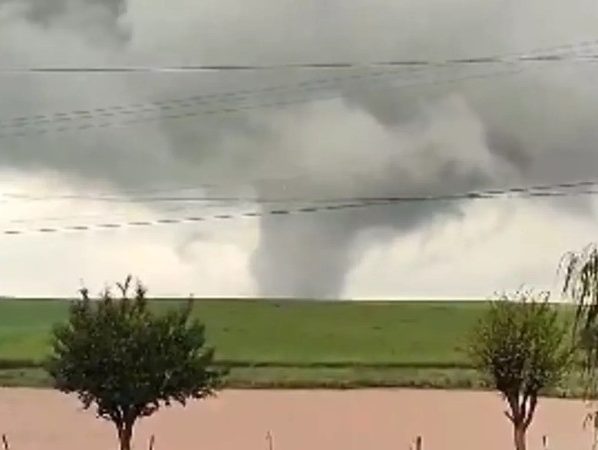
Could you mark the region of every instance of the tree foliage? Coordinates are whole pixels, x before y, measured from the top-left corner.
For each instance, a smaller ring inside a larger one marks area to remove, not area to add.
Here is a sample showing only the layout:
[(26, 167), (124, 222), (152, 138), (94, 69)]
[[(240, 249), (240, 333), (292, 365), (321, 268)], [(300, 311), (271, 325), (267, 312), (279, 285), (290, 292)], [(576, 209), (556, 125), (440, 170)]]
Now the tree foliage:
[(577, 304), (575, 326), (575, 330), (579, 344), (585, 355), (585, 367), (589, 373), (595, 372), (598, 367), (598, 326), (597, 322), (598, 316), (598, 246), (590, 245), (580, 252), (571, 252), (565, 255), (562, 264), (564, 271), (563, 293)]
[(569, 367), (572, 360), (572, 352), (566, 344), (567, 326), (559, 315), (556, 308), (548, 303), (549, 294), (545, 293), (537, 294), (526, 292), (511, 297), (504, 295), (491, 304), (489, 311), (482, 317), (471, 335), (469, 349), (470, 357), (475, 365), (489, 380), (495, 389), (501, 392), (510, 409), (505, 413), (513, 424), (515, 445), (518, 450), (525, 449), (525, 434), (533, 418), (539, 395), (544, 389), (552, 387), (559, 383)]
[(81, 290), (82, 298), (71, 305), (68, 321), (55, 327), (53, 334), (53, 354), (48, 362), (48, 369), (56, 388), (66, 393), (76, 393), (86, 409), (95, 405), (98, 416), (113, 422), (116, 426), (122, 450), (129, 450), (134, 423), (140, 418), (151, 415), (163, 404), (169, 405), (175, 402), (185, 405), (188, 399), (200, 399), (213, 394), (220, 385), (222, 373), (213, 367), (213, 349), (205, 347), (204, 326), (191, 317), (191, 302), (185, 307), (158, 314), (148, 307), (145, 288), (138, 282), (131, 297), (131, 276), (122, 284), (118, 284), (120, 296), (115, 298), (107, 289), (98, 300), (91, 300), (86, 289)]

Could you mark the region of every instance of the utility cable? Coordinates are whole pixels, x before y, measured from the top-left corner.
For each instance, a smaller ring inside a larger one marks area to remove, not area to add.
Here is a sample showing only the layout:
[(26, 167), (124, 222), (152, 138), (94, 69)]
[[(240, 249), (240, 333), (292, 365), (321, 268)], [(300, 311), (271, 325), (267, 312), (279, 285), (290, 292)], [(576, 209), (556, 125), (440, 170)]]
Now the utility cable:
[(519, 198), (544, 198), (567, 197), (598, 194), (598, 190), (594, 189), (554, 191), (558, 188), (567, 189), (585, 186), (596, 186), (597, 181), (585, 181), (580, 182), (524, 187), (515, 187), (504, 189), (493, 189), (453, 194), (356, 198), (355, 201), (290, 208), (262, 209), (239, 213), (233, 213), (199, 216), (163, 218), (152, 220), (138, 220), (126, 222), (109, 222), (94, 224), (79, 224), (60, 227), (46, 227), (26, 229), (16, 228), (0, 230), (0, 235), (14, 236), (35, 233), (57, 233), (73, 231), (94, 231), (110, 229), (118, 229), (148, 227), (163, 225), (185, 224), (198, 223), (213, 220), (232, 220), (242, 218), (254, 218), (270, 216), (283, 216), (307, 213), (314, 213), (380, 206), (384, 206), (426, 202), (472, 200), (489, 200)]

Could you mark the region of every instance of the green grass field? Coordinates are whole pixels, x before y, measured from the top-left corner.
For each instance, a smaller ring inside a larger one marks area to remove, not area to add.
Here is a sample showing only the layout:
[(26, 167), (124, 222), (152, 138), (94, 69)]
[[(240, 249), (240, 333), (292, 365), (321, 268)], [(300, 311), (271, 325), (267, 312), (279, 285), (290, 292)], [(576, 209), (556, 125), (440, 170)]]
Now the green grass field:
[[(348, 366), (353, 365), (429, 367), (463, 366), (467, 361), (459, 348), (463, 345), (467, 333), (486, 306), (480, 302), (390, 302), (382, 303), (350, 302), (210, 300), (197, 300), (194, 312), (205, 323), (208, 342), (216, 347), (218, 360), (240, 365), (309, 366)], [(49, 353), (49, 336), (53, 324), (65, 320), (68, 307), (67, 302), (50, 300), (2, 300), (0, 304), (0, 361), (40, 361)], [(155, 301), (154, 306), (158, 308), (176, 307), (177, 301)]]
[[(205, 324), (209, 344), (215, 347), (218, 361), (231, 367), (228, 386), (257, 388), (276, 387), (292, 388), (319, 387), (346, 388), (380, 386), (397, 386), (451, 388), (481, 388), (483, 383), (469, 366), (463, 349), (468, 332), (487, 307), (485, 302), (334, 302), (304, 301), (196, 300), (194, 312)], [(0, 385), (16, 386), (44, 386), (48, 384), (47, 376), (39, 366), (50, 350), (50, 335), (53, 324), (63, 321), (67, 318), (68, 302), (58, 300), (0, 300)], [(162, 309), (176, 307), (181, 303), (175, 300), (157, 300), (152, 302), (153, 308)]]

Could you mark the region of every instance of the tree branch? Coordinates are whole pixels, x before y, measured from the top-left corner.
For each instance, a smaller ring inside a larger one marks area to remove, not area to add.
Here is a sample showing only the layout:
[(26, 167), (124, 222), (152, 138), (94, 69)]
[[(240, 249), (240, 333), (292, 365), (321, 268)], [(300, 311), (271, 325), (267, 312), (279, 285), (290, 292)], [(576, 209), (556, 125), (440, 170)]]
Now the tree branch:
[(527, 413), (527, 417), (525, 417), (524, 425), (525, 429), (527, 429), (531, 423), (537, 404), (537, 395), (532, 395), (530, 398), (530, 405), (529, 409)]
[(509, 405), (511, 409), (511, 415), (507, 415), (514, 424), (518, 424), (521, 420), (520, 408), (518, 401), (518, 394), (510, 394), (506, 396)]

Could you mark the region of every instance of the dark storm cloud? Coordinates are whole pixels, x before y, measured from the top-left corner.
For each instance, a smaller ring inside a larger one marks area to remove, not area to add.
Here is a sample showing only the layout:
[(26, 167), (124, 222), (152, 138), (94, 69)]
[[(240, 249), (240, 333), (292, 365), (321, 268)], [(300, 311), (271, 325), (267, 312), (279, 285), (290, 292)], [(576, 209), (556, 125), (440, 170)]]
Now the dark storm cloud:
[[(594, 122), (598, 108), (593, 81), (583, 69), (554, 69), (510, 77), (499, 75), (482, 81), (443, 83), (417, 87), (404, 85), (430, 81), (429, 72), (369, 83), (333, 82), (309, 94), (316, 100), (327, 96), (333, 99), (282, 108), (257, 108), (234, 114), (204, 115), (184, 120), (34, 138), (1, 141), (0, 165), (18, 170), (54, 171), (84, 190), (105, 181), (120, 189), (178, 183), (182, 185), (215, 182), (226, 187), (217, 192), (235, 194), (239, 185), (247, 185), (261, 197), (302, 197), (307, 199), (336, 197), (452, 193), (511, 183), (549, 182), (591, 176), (598, 159), (594, 144), (598, 138)], [(585, 39), (596, 24), (563, 4), (532, 1), (521, 6), (513, 2), (416, 2), (315, 0), (310, 2), (260, 0), (253, 8), (237, 0), (194, 2), (176, 0), (166, 5), (138, 1), (96, 0), (24, 0), (7, 21), (0, 49), (9, 61), (27, 62), (50, 58), (38, 41), (44, 39), (62, 46), (60, 60), (78, 64), (81, 59), (103, 62), (132, 59), (156, 65), (164, 61), (217, 63), (454, 57), (515, 51)], [(260, 220), (260, 240), (250, 265), (263, 295), (334, 296), (342, 291), (346, 275), (359, 261), (367, 229), (391, 230), (383, 238), (417, 230), (444, 214), (459, 214), (461, 204), (434, 203), (391, 208), (377, 207), (368, 210)], [(5, 101), (0, 107), (2, 117), (158, 100), (242, 89), (252, 89), (342, 75), (342, 73), (298, 74), (277, 73), (177, 75), (149, 77), (87, 76), (5, 79), (0, 88)], [(253, 95), (246, 104), (287, 102), (293, 95), (280, 91)], [(547, 22), (559, 17), (560, 33), (529, 25), (540, 15)], [(470, 69), (448, 68), (442, 76), (455, 79), (471, 74)], [(215, 103), (214, 107), (235, 106), (231, 101)]]
[[(26, 5), (26, 12), (25, 17), (29, 20), (46, 25), (50, 25), (54, 20), (59, 19), (70, 14), (72, 9), (82, 8), (83, 9), (97, 8), (105, 10), (116, 20), (126, 9), (126, 4), (124, 0), (79, 0), (75, 1), (69, 0), (19, 0), (21, 4)], [(7, 2), (13, 0), (4, 0)]]
[(0, 0), (0, 8), (4, 5), (16, 8), (17, 15), (30, 22), (45, 28), (61, 28), (81, 33), (78, 35), (95, 42), (113, 45), (127, 41), (130, 36), (130, 30), (121, 23), (120, 19), (126, 12), (127, 5), (126, 0)]

